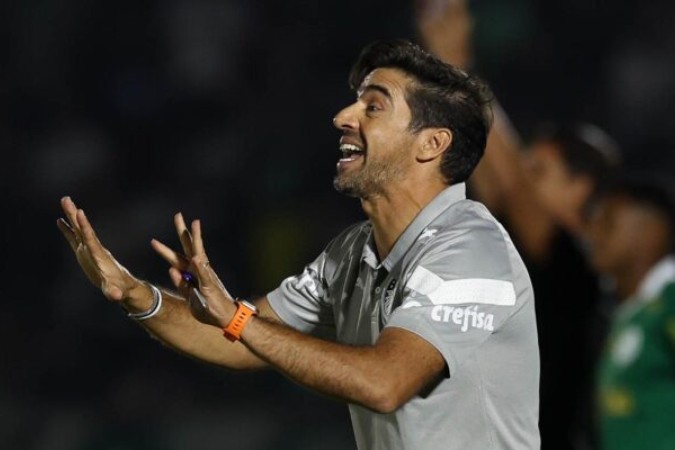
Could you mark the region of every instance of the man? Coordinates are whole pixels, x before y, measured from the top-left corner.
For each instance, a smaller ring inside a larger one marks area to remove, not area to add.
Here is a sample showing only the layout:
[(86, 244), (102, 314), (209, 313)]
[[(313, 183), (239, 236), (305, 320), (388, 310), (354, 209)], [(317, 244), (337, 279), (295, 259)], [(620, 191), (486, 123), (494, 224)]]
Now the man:
[(154, 249), (171, 264), (170, 276), (180, 295), (160, 290), (131, 276), (101, 245), (83, 212), (68, 197), (61, 201), (68, 220), (59, 220), (59, 226), (75, 252), (84, 271), (109, 299), (117, 301), (153, 335), (182, 353), (232, 369), (250, 369), (271, 366), (301, 385), (348, 402), (359, 449), (538, 449), (538, 353), (532, 289), (524, 266), (508, 236), (482, 205), (466, 200), (464, 184), (483, 153), (490, 122), (489, 92), (481, 82), (405, 41), (388, 41), (367, 46), (352, 70), (350, 81), (358, 96), (355, 102), (338, 113), (333, 122), (342, 133), (335, 185), (337, 190), (359, 198), (369, 220), (344, 230), (301, 275), (284, 280), (279, 288), (252, 304), (231, 298), (208, 263), (198, 220), (193, 222), (189, 233), (181, 215), (174, 218), (184, 256), (153, 240)]
[[(598, 278), (586, 259), (583, 242), (587, 227), (587, 206), (604, 188), (615, 167), (614, 147), (604, 133), (591, 125), (553, 125), (541, 130), (527, 150), (517, 153), (518, 147), (494, 145), (499, 139), (498, 133), (489, 139), (485, 164), (473, 180), (484, 185), (489, 182), (502, 187), (499, 198), (491, 203), (493, 212), (503, 219), (526, 263), (536, 294), (536, 308), (541, 358), (540, 427), (543, 450), (571, 450), (592, 447), (597, 439), (593, 416), (593, 370), (600, 351), (602, 336), (597, 329), (605, 320), (598, 301), (600, 297)], [(561, 321), (561, 308), (572, 313)], [(498, 129), (504, 124), (496, 123), (494, 128)]]
[(667, 190), (655, 183), (642, 180), (631, 180), (617, 187), (601, 201), (594, 216), (590, 237), (592, 261), (595, 268), (613, 280), (619, 304), (612, 321), (609, 337), (599, 369), (599, 387), (602, 448), (608, 450), (635, 450), (639, 449), (662, 450), (675, 448), (675, 430), (673, 423), (675, 412), (675, 205)]
[[(524, 144), (503, 110), (496, 106), (494, 125), (489, 137), (485, 155), (471, 180), (471, 194), (485, 204), (504, 224), (522, 255), (530, 274), (536, 295), (537, 321), (541, 354), (540, 429), (543, 450), (570, 450), (586, 448), (593, 445), (592, 403), (593, 369), (599, 339), (595, 332), (599, 319), (597, 277), (587, 262), (580, 242), (587, 225), (586, 206), (604, 189), (618, 165), (619, 157), (617, 146), (610, 137), (596, 126), (580, 123), (543, 125), (528, 146)], [(467, 66), (472, 59), (471, 38), (473, 20), (466, 0), (440, 0), (432, 2), (422, 2), (423, 7), (418, 12), (418, 29), (428, 49), (446, 62)], [(560, 319), (561, 307), (576, 313), (567, 320)], [(436, 9), (432, 15), (429, 9), (434, 3)]]

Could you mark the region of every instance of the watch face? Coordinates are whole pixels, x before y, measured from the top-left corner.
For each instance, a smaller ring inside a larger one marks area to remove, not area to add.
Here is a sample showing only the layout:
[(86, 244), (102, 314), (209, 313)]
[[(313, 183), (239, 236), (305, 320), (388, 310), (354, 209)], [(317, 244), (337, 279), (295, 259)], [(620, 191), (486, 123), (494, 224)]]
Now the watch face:
[(258, 314), (258, 309), (256, 306), (249, 302), (245, 300), (241, 300), (240, 298), (239, 303), (251, 310), (256, 314)]

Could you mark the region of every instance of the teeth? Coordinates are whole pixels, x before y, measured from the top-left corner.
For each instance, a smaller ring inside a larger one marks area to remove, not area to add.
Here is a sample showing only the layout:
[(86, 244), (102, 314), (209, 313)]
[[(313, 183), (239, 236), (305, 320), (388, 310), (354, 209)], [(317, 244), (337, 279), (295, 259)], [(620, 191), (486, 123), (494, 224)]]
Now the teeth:
[(339, 148), (343, 153), (351, 153), (362, 152), (363, 150), (355, 145), (351, 144), (341, 144)]

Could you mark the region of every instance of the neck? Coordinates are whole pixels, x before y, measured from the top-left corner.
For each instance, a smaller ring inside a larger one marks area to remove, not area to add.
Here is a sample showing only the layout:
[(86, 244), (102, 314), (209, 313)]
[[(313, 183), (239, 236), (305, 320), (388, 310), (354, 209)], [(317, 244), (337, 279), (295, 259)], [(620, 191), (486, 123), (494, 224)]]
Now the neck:
[(651, 269), (657, 263), (659, 258), (651, 258), (647, 259), (644, 258), (640, 259), (634, 259), (632, 264), (615, 274), (617, 295), (622, 303), (630, 297), (636, 294), (641, 282), (643, 281)]
[(616, 277), (616, 291), (619, 298), (622, 303), (624, 302), (632, 295), (637, 291), (638, 287), (646, 272), (641, 275), (636, 272), (633, 272), (628, 274)]
[(373, 227), (374, 239), (380, 261), (384, 260), (390, 252), (400, 236), (424, 207), (443, 190), (448, 186), (441, 182), (421, 183), (413, 188), (406, 186), (399, 186), (389, 190), (383, 194), (361, 199), (362, 207)]

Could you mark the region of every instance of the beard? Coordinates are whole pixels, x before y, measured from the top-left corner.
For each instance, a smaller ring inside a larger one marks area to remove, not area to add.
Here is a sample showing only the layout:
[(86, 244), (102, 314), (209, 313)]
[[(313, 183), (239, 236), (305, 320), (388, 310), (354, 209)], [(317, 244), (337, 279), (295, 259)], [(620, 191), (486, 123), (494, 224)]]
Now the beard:
[(364, 155), (364, 160), (360, 168), (349, 170), (339, 170), (334, 179), (334, 188), (339, 192), (346, 195), (363, 199), (367, 199), (384, 194), (391, 183), (405, 178), (407, 166), (406, 154), (403, 152), (398, 152), (387, 156), (381, 159), (375, 159), (369, 160), (368, 155)]

